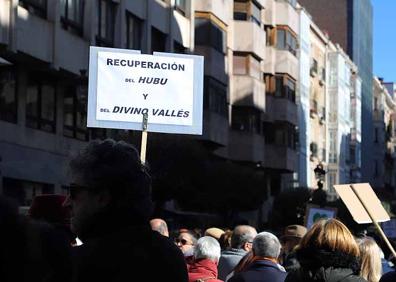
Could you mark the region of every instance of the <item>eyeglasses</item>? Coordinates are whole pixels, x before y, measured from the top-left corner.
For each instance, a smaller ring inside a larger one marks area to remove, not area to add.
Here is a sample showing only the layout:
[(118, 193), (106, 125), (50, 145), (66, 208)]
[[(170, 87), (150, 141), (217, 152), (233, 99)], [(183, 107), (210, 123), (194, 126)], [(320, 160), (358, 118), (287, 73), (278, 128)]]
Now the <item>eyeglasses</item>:
[(193, 245), (189, 243), (186, 239), (182, 239), (176, 238), (175, 241), (176, 244), (181, 243), (183, 245)]

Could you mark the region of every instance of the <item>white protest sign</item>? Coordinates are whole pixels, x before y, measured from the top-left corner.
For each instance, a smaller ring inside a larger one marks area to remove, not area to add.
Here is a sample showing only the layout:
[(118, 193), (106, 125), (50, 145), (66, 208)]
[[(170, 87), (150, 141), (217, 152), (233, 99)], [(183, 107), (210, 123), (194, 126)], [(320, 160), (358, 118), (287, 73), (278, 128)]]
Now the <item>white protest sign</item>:
[(94, 47), (90, 47), (90, 54), (89, 92), (88, 105), (88, 127), (97, 127), (141, 130), (143, 113), (148, 115), (148, 126), (147, 131), (169, 133), (202, 134), (203, 70), (203, 57), (192, 55), (161, 53), (156, 53), (152, 55), (142, 55), (137, 51), (121, 49)]

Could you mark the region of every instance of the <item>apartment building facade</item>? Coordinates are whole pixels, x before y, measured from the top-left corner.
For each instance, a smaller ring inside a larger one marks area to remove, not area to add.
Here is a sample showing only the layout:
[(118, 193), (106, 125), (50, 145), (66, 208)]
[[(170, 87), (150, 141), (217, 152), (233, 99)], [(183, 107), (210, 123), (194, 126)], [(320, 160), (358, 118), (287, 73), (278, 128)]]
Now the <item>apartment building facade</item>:
[[(200, 54), (205, 56), (204, 107), (204, 126), (203, 135), (196, 138), (210, 144), (215, 154), (229, 160), (259, 167), (261, 171), (270, 176), (267, 187), (274, 187), (274, 193), (293, 184), (293, 175), (297, 170), (295, 131), (297, 123), (297, 111), (295, 99), (298, 76), (297, 39), (299, 23), (296, 2), (291, 0), (225, 1), (139, 0), (135, 1), (115, 0), (84, 1), (80, 0), (42, 1), (36, 0), (10, 0), (0, 2), (0, 56), (1, 90), (0, 119), (1, 193), (15, 197), (23, 205), (29, 205), (33, 196), (42, 193), (63, 193), (68, 181), (65, 173), (67, 161), (70, 154), (80, 149), (88, 140), (115, 136), (130, 133), (106, 129), (86, 129), (87, 82), (89, 45), (140, 50), (145, 53), (156, 51)], [(272, 110), (268, 112), (268, 103)]]
[(361, 165), (359, 156), (360, 152), (361, 128), (360, 122), (361, 118), (359, 111), (359, 105), (361, 98), (360, 77), (358, 76), (357, 67), (344, 52), (339, 45), (330, 44), (328, 54), (329, 73), (328, 84), (328, 129), (329, 151), (327, 178), (328, 197), (331, 200), (338, 198), (332, 185), (337, 184), (356, 182), (360, 182), (359, 173)]
[(393, 95), (388, 91), (393, 89), (389, 87), (390, 83), (384, 83), (382, 79), (375, 77), (373, 79), (373, 91), (374, 95), (373, 106), (374, 141), (376, 145), (373, 154), (374, 161), (373, 172), (373, 181), (372, 185), (377, 189), (385, 189), (391, 193), (395, 193), (396, 181), (396, 150), (395, 118), (396, 110), (396, 102)]
[(304, 187), (317, 188), (317, 177), (314, 171), (320, 164), (326, 172), (327, 168), (327, 130), (326, 115), (327, 89), (326, 78), (328, 39), (312, 21), (308, 13), (303, 9), (300, 10), (300, 40), (301, 44), (300, 53), (300, 78), (299, 85), (300, 91), (298, 96), (299, 114), (299, 178), (300, 186)]
[[(138, 49), (145, 53), (154, 51), (187, 52), (194, 46), (194, 27), (191, 1), (114, 1), (104, 0), (92, 1), (72, 0), (58, 1), (12, 0), (0, 2), (0, 127), (0, 193), (13, 197), (18, 200), (20, 205), (29, 205), (34, 195), (45, 193), (65, 193), (63, 187), (68, 185), (66, 166), (70, 154), (77, 151), (90, 139), (114, 136), (115, 131), (106, 129), (86, 129), (87, 80), (89, 45), (121, 48)], [(120, 130), (117, 134), (128, 134)]]

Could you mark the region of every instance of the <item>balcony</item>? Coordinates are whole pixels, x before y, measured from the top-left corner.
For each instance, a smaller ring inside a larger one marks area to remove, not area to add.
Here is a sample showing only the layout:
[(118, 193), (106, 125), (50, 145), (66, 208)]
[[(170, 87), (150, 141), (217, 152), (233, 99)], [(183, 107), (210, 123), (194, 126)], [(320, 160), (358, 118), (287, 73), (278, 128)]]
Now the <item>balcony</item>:
[(299, 67), (298, 60), (293, 54), (286, 50), (276, 50), (276, 55), (275, 72), (277, 73), (281, 73), (288, 74), (296, 80), (298, 80), (299, 71)]
[(273, 75), (275, 74), (276, 56), (277, 52), (276, 54), (277, 49), (273, 46), (266, 46), (265, 48), (266, 58), (264, 61), (264, 73)]
[(201, 55), (205, 57), (204, 70), (205, 75), (215, 78), (224, 84), (228, 84), (228, 77), (225, 72), (226, 66), (225, 56), (221, 53), (213, 48), (208, 46), (195, 46), (195, 54)]
[(296, 9), (286, 1), (281, 1), (277, 0), (276, 2), (275, 0), (276, 10), (275, 8), (276, 14), (276, 25), (280, 25), (289, 26), (297, 35), (299, 32), (299, 15)]
[(297, 105), (291, 101), (285, 98), (275, 97), (271, 95), (267, 95), (266, 100), (266, 114), (270, 121), (284, 121), (298, 126)]
[(228, 155), (230, 159), (238, 161), (255, 162), (263, 162), (265, 159), (265, 146), (264, 137), (260, 135), (253, 133), (239, 132), (241, 131), (231, 130), (230, 133), (229, 143), (228, 150)]
[(262, 13), (263, 13), (263, 15), (264, 21), (266, 25), (276, 26), (276, 5), (274, 1), (275, 0), (269, 0), (268, 2), (267, 0), (266, 6)]
[(204, 0), (200, 0), (198, 1), (194, 1), (194, 10), (196, 11), (203, 12), (207, 12), (211, 13), (217, 17), (223, 22), (227, 25), (229, 25), (232, 18), (228, 15), (232, 15), (233, 7), (233, 1), (222, 1)]
[(264, 163), (264, 168), (274, 169), (291, 172), (297, 171), (297, 155), (296, 151), (284, 146), (270, 145), (266, 144), (265, 153), (266, 159)]
[(228, 142), (229, 123), (227, 118), (206, 109), (204, 111), (203, 134), (199, 139), (209, 141), (213, 143), (218, 146), (226, 146)]
[(233, 49), (234, 51), (255, 53), (254, 54), (261, 59), (265, 59), (265, 55), (266, 37), (265, 31), (259, 27), (256, 23), (245, 21), (234, 21), (234, 35), (235, 33), (233, 44)]
[(233, 105), (244, 106), (251, 106), (263, 111), (265, 110), (265, 84), (257, 79), (246, 75), (233, 75), (232, 80), (233, 78), (233, 89), (231, 98), (231, 102)]

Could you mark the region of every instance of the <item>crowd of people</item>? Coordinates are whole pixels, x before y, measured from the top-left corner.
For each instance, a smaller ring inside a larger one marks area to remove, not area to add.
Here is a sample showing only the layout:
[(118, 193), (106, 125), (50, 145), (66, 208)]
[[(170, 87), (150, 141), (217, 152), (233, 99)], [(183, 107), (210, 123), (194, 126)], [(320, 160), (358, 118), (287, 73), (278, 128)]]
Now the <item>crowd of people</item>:
[(60, 281), (71, 282), (94, 281), (168, 281), (211, 282), (218, 281), (241, 282), (257, 281), (270, 282), (318, 281), (339, 282), (359, 281), (378, 282), (396, 281), (396, 273), (392, 266), (391, 258), (385, 258), (381, 249), (373, 238), (366, 236), (355, 237), (343, 223), (336, 219), (319, 220), (308, 231), (304, 226), (294, 225), (286, 226), (282, 234), (266, 231), (257, 232), (255, 226), (239, 225), (230, 230), (212, 227), (203, 231), (181, 228), (169, 231), (166, 221), (160, 218), (152, 218), (151, 179), (146, 166), (141, 163), (137, 150), (129, 144), (108, 139), (104, 141), (93, 141), (70, 161), (70, 183), (68, 196), (54, 195), (40, 195), (35, 198), (26, 217), (19, 214), (17, 206), (4, 197), (0, 197), (0, 281), (43, 282)]

